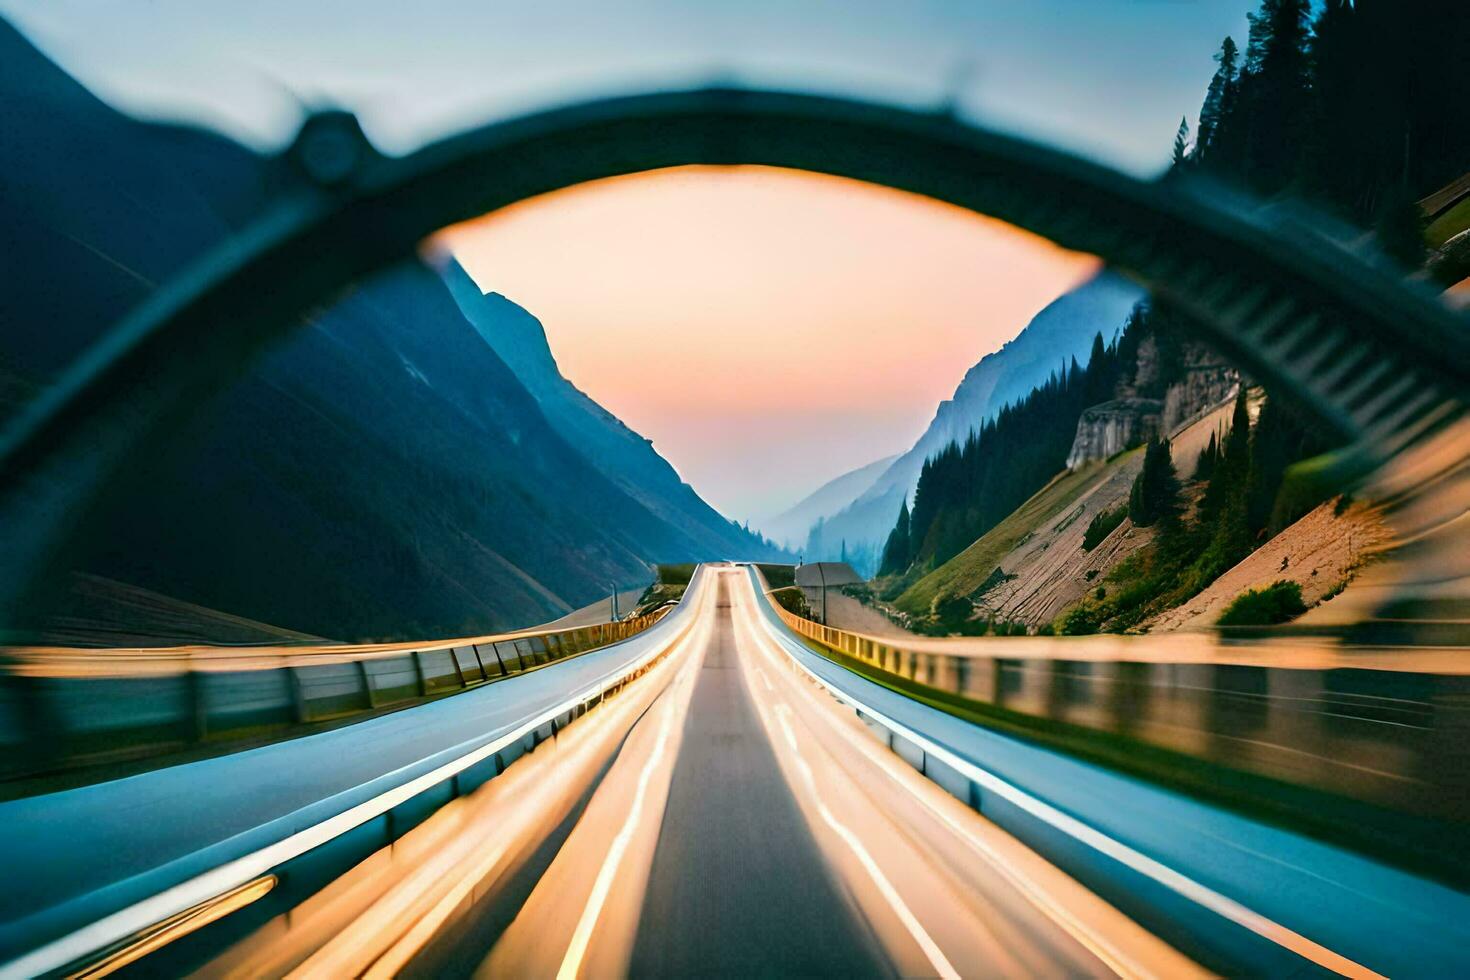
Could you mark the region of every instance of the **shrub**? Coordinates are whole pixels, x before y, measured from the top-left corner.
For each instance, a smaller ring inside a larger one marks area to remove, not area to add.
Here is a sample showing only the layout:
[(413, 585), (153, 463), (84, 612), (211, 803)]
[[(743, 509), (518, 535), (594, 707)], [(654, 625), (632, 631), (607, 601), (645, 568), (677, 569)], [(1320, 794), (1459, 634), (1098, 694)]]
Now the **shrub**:
[(791, 565), (762, 563), (757, 566), (760, 570), (771, 588), (777, 589), (795, 585), (795, 567)]
[(958, 632), (964, 629), (974, 613), (974, 605), (966, 597), (954, 595), (937, 595), (931, 605), (931, 618), (938, 630), (949, 632)]
[(1232, 601), (1218, 620), (1218, 626), (1268, 626), (1286, 622), (1305, 612), (1306, 608), (1302, 599), (1300, 586), (1297, 582), (1279, 581), (1260, 589), (1246, 591)]
[(657, 581), (662, 584), (669, 585), (688, 585), (692, 578), (696, 565), (692, 563), (683, 564), (657, 564)]
[(1101, 624), (1102, 610), (1091, 602), (1083, 600), (1066, 611), (1055, 625), (1056, 632), (1064, 636), (1090, 635), (1098, 632)]
[(1090, 552), (1116, 529), (1124, 520), (1127, 516), (1127, 505), (1120, 505), (1112, 509), (1101, 511), (1096, 514), (1088, 525), (1084, 534), (1082, 546), (1084, 551)]
[(811, 618), (810, 609), (803, 593), (799, 587), (787, 587), (773, 590), (770, 594), (785, 610), (803, 618)]

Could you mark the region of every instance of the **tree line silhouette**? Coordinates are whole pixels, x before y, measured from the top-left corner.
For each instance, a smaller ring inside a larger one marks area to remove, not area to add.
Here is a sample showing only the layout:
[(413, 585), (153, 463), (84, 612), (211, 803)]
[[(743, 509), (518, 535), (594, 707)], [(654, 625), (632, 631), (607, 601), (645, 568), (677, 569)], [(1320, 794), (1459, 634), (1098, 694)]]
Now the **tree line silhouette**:
[[(1311, 0), (1263, 0), (1251, 15), (1245, 51), (1229, 36), (1221, 43), (1192, 144), (1186, 119), (1174, 141), (1174, 164), (1247, 185), (1259, 194), (1303, 197), (1349, 223), (1374, 228), (1383, 251), (1415, 267), (1426, 261), (1424, 224), (1414, 201), (1460, 175), (1470, 159), (1470, 72), (1463, 67), (1470, 44), (1470, 4), (1459, 0), (1327, 0), (1314, 15)], [(1179, 315), (1157, 304), (1141, 303), (1113, 343), (1097, 335), (1086, 368), (1071, 360), (1025, 397), (925, 461), (911, 508), (906, 499), (884, 547), (878, 574), (909, 578), (949, 560), (1005, 518), (1063, 469), (1082, 410), (1113, 398), (1120, 379), (1135, 377), (1140, 342), (1153, 337), (1159, 365), (1136, 395), (1155, 398), (1183, 375)], [(1139, 587), (1153, 605), (1165, 591), (1191, 595), (1326, 496), (1324, 488), (1283, 485), (1289, 465), (1330, 449), (1288, 405), (1268, 396), (1253, 427), (1241, 394), (1230, 427), (1201, 454), (1194, 478), (1200, 497), (1192, 512), (1183, 498), (1167, 440), (1152, 440), (1126, 509), (1097, 515), (1084, 543), (1090, 550), (1129, 516), (1137, 526), (1158, 526), (1159, 545), (1134, 563), (1158, 560), (1152, 584)], [(1115, 601), (1111, 613), (1090, 618), (1130, 619)], [(1162, 586), (1164, 574), (1184, 576), (1166, 591)]]
[(1375, 228), (1383, 251), (1417, 269), (1426, 259), (1424, 228), (1416, 201), (1462, 175), (1470, 164), (1470, 71), (1465, 70), (1470, 44), (1470, 5), (1460, 0), (1325, 0), (1314, 16), (1312, 0), (1264, 0), (1249, 18), (1249, 36), (1243, 53), (1232, 37), (1225, 37), (1215, 58), (1217, 66), (1201, 108), (1194, 145), (1185, 152), (1187, 121), (1176, 139), (1175, 165), (1196, 167), (1269, 196), (1284, 192), (1310, 201), (1356, 226)]

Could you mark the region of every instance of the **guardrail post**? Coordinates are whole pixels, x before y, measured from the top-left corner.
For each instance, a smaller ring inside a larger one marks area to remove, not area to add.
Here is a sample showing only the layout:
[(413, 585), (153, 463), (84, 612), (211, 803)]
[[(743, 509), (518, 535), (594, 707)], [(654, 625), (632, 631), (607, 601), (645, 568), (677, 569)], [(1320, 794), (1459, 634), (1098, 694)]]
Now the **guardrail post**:
[(306, 722), (307, 718), (305, 695), (301, 680), (295, 667), (286, 667), (292, 702), (292, 715), (294, 724), (301, 724)]
[(427, 681), (421, 657), (419, 651), (412, 651), (411, 656), (414, 667), (417, 681), (418, 693), (419, 698), (427, 696)]
[(499, 671), (499, 675), (503, 677), (508, 675), (509, 672), (505, 665), (501, 656), (499, 653), (497, 644), (493, 641), (489, 644), (495, 658)]
[(203, 741), (208, 735), (207, 710), (203, 678), (191, 667), (185, 674), (191, 724), (190, 735), (194, 741)]
[(368, 711), (376, 708), (375, 698), (366, 659), (359, 659), (357, 663), (359, 675), (363, 688), (365, 701)]

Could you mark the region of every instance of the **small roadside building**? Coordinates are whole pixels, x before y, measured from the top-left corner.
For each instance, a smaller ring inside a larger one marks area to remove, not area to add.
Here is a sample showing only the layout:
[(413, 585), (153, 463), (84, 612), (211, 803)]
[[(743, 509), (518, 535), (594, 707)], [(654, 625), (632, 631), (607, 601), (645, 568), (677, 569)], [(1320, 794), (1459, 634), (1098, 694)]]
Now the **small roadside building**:
[(795, 583), (801, 588), (809, 606), (822, 622), (826, 622), (826, 589), (839, 588), (846, 585), (862, 584), (865, 580), (845, 562), (816, 562), (798, 566), (795, 570)]

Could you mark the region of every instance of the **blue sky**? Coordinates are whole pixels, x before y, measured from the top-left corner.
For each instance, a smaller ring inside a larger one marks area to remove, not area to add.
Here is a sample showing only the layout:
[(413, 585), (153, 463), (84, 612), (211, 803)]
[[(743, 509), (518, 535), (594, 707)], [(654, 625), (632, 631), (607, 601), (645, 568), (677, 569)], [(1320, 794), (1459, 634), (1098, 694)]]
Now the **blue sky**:
[(205, 122), (261, 147), (285, 142), (299, 119), (301, 103), (345, 105), (359, 111), (371, 135), (388, 150), (402, 150), (473, 123), (598, 92), (721, 80), (861, 94), (904, 103), (933, 104), (956, 95), (962, 111), (1007, 129), (1046, 139), (1142, 174), (1163, 166), (1179, 115), (1196, 111), (1211, 70), (1210, 57), (1226, 32), (1243, 41), (1248, 0), (653, 0), (627, 4), (593, 0), (420, 0), (250, 0), (0, 0), (0, 10), (52, 56), (105, 98), (138, 114)]

